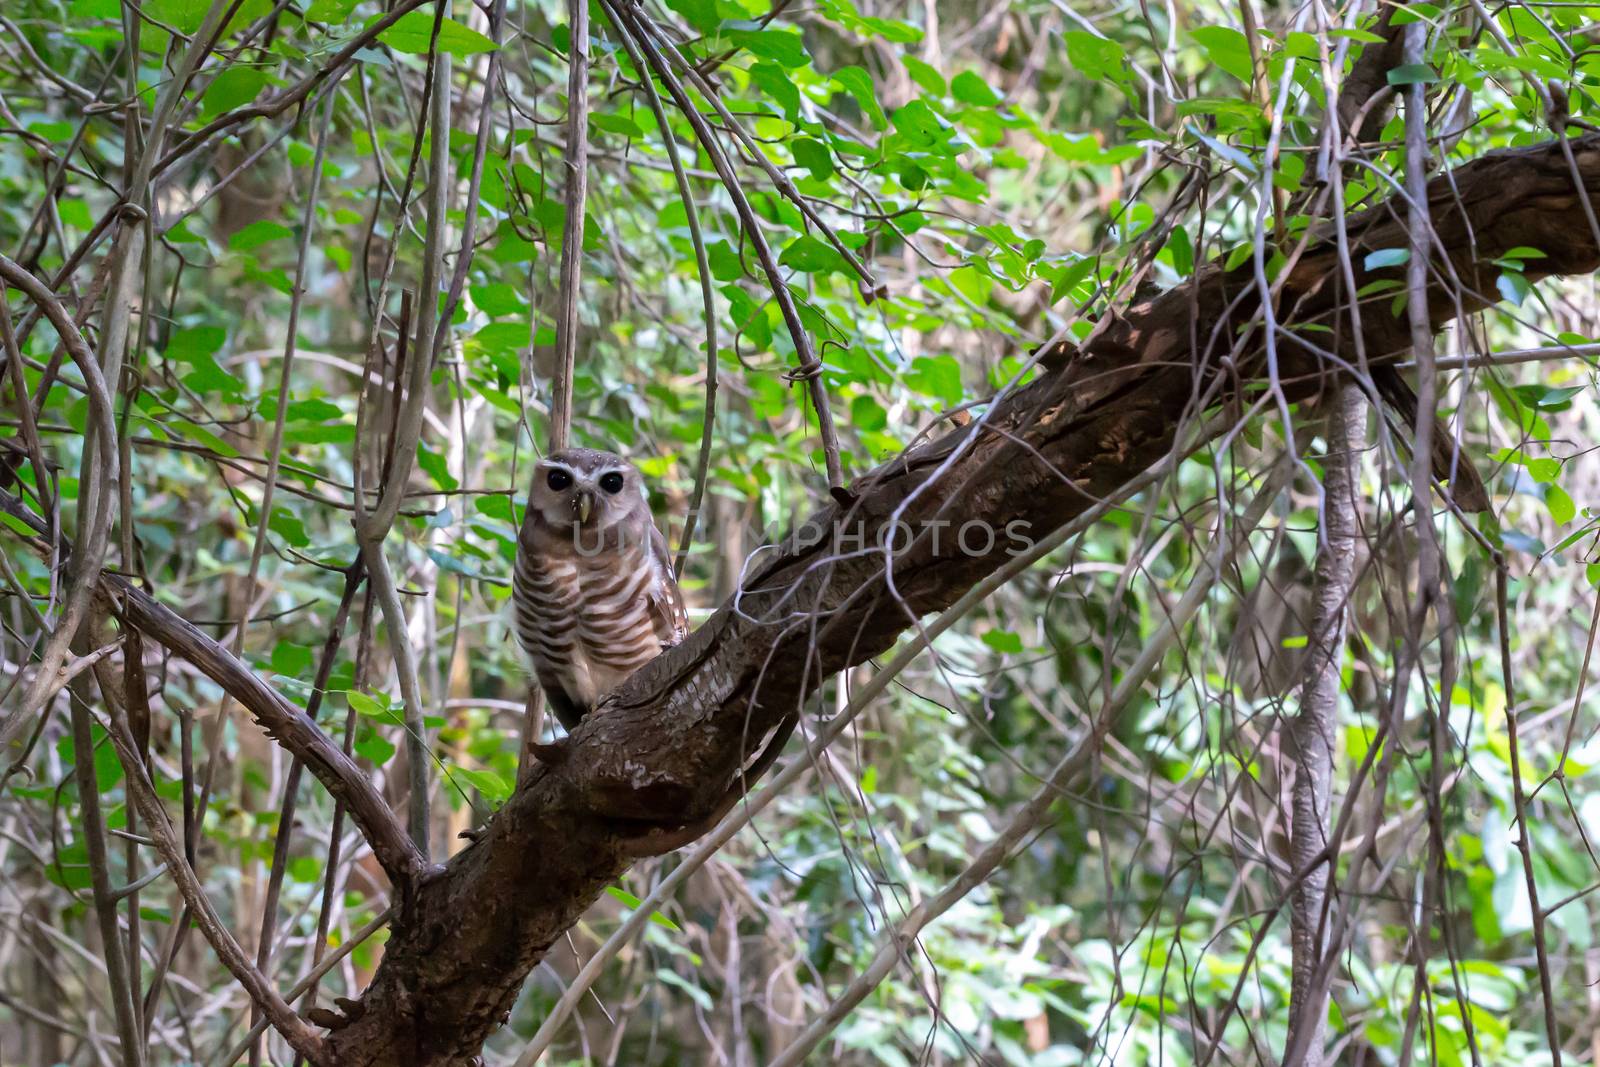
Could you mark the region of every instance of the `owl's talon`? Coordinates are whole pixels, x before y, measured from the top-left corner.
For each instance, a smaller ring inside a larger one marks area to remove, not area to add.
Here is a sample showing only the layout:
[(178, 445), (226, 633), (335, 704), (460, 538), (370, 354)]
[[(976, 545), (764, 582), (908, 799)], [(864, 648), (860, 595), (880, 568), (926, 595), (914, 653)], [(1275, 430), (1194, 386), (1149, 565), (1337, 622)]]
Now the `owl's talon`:
[(858, 495), (843, 486), (832, 486), (829, 491), (834, 501), (844, 508), (848, 509), (854, 506), (859, 499)]

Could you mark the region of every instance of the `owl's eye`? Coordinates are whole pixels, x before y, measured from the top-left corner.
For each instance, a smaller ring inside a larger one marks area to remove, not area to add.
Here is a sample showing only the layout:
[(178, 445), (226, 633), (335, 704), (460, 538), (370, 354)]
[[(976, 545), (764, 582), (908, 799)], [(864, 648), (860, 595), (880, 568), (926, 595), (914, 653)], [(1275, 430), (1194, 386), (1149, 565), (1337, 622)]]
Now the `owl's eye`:
[(547, 477), (547, 483), (550, 489), (560, 491), (570, 487), (573, 481), (572, 475), (566, 470), (557, 468), (551, 470)]
[(599, 478), (599, 484), (602, 489), (609, 494), (615, 494), (621, 491), (624, 485), (624, 476), (617, 472), (610, 472)]

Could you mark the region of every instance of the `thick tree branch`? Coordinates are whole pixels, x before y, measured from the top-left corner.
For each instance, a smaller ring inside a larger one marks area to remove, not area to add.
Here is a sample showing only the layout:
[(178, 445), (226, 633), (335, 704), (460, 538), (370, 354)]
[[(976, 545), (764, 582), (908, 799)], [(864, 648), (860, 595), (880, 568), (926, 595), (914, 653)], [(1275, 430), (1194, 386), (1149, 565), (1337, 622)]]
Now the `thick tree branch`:
[[(1213, 262), (1180, 287), (1107, 315), (1079, 350), (1064, 345), (1041, 356), (1044, 374), (995, 401), (980, 418), (871, 472), (779, 546), (754, 559), (741, 592), (688, 639), (641, 670), (570, 736), (555, 763), (538, 765), (472, 846), (430, 879), (415, 879), (424, 861), (361, 773), (305, 715), (173, 613), (114, 575), (99, 582), (121, 620), (187, 657), (243, 703), (352, 810), (389, 874), (412, 892), (403, 898), (381, 968), (348, 1021), (325, 1040), (330, 1060), (347, 1066), (465, 1064), (505, 1017), (528, 971), (629, 864), (629, 843), (648, 833), (694, 824), (711, 815), (753, 750), (831, 674), (885, 652), (924, 614), (941, 610), (1010, 559), (1008, 531), (1040, 539), (1116, 492), (1172, 449), (1180, 430), (1270, 384), (1293, 402), (1321, 392), (1332, 374), (1351, 374), (1357, 341), (1372, 365), (1393, 361), (1410, 349), (1409, 329), (1381, 293), (1363, 309), (1361, 337), (1351, 337), (1348, 294), (1398, 272), (1363, 268), (1370, 251), (1406, 247), (1408, 215), (1403, 198), (1349, 219), (1344, 242), (1320, 231), (1276, 281), (1276, 377), (1266, 371), (1254, 265), (1230, 272)], [(1491, 303), (1501, 255), (1520, 245), (1542, 250), (1529, 277), (1593, 272), (1600, 256), (1590, 228), (1571, 224), (1600, 186), (1600, 138), (1570, 141), (1582, 190), (1557, 143), (1498, 153), (1464, 166), (1428, 186), (1435, 247), (1426, 308), (1431, 328)], [(976, 552), (953, 535), (965, 523), (1002, 532)], [(899, 523), (911, 529), (892, 554), (875, 547)]]
[[(1265, 381), (1254, 281), (1247, 266), (1231, 273), (1212, 263), (1184, 286), (1105, 317), (1093, 337), (1053, 371), (994, 404), (985, 418), (879, 468), (854, 484), (855, 504), (827, 506), (752, 572), (740, 594), (686, 641), (640, 671), (569, 739), (565, 759), (538, 767), (477, 840), (419, 893), (413, 915), (399, 923), (358, 1017), (329, 1038), (343, 1064), (464, 1063), (506, 1015), (528, 970), (628, 864), (625, 842), (653, 826), (703, 819), (766, 732), (800, 706), (822, 677), (883, 652), (922, 614), (941, 609), (1006, 561), (1004, 540), (983, 554), (963, 554), (948, 531), (970, 521), (1046, 534), (1116, 490), (1169, 450), (1181, 425), (1197, 417), (1196, 399), (1218, 390), (1224, 399)], [(1428, 310), (1432, 327), (1489, 304), (1501, 254), (1521, 244), (1540, 247), (1539, 275), (1590, 273), (1600, 258), (1587, 228), (1570, 225), (1582, 204), (1558, 145), (1549, 144), (1487, 156), (1434, 182), (1428, 191), (1436, 241)], [(1350, 265), (1341, 265), (1332, 235), (1320, 233), (1281, 281), (1278, 385), (1294, 400), (1317, 393), (1329, 371), (1353, 367), (1344, 278), (1359, 287), (1396, 274), (1362, 267), (1371, 250), (1406, 247), (1407, 212), (1401, 200), (1349, 219)], [(1362, 345), (1371, 361), (1393, 360), (1409, 349), (1408, 329), (1382, 298), (1365, 309)], [(926, 532), (930, 523), (950, 522), (942, 544), (924, 535), (891, 558), (874, 549), (880, 529), (899, 521)], [(1600, 140), (1572, 141), (1587, 198), (1600, 188)]]

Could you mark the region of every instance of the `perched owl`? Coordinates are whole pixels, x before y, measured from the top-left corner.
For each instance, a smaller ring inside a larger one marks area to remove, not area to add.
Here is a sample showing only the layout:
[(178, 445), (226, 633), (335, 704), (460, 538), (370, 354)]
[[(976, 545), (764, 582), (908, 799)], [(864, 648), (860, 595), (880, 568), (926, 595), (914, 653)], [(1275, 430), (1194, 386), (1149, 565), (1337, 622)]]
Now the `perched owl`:
[(569, 731), (605, 696), (661, 650), (679, 642), (688, 631), (684, 602), (672, 572), (665, 540), (652, 521), (641, 473), (620, 456), (604, 451), (576, 448), (553, 453), (535, 466), (527, 510), (519, 535), (514, 580), (514, 598), (518, 636), (557, 718)]

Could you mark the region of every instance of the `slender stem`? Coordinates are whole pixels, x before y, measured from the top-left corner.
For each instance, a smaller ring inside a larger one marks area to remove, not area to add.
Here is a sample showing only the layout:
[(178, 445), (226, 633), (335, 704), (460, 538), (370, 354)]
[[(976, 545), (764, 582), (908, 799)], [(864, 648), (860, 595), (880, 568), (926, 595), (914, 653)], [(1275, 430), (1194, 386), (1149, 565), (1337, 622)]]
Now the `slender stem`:
[(124, 768), (124, 780), (138, 809), (197, 925), (224, 964), (289, 1044), (314, 1064), (328, 1064), (322, 1041), (293, 1010), (249, 960), (216, 911), (188, 860), (140, 759), (126, 724), (111, 710), (110, 735)]
[(566, 174), (565, 213), (556, 322), (556, 361), (551, 390), (549, 450), (560, 451), (570, 444), (572, 412), (572, 381), (575, 367), (587, 191), (589, 29), (588, 0), (567, 0), (569, 35), (568, 62), (566, 152), (562, 163)]
[(83, 835), (90, 870), (92, 895), (98, 923), (124, 1067), (140, 1067), (142, 1050), (127, 957), (117, 917), (116, 901), (111, 884), (104, 823), (89, 711), (87, 677), (71, 684), (69, 696), (71, 729)]
[(1563, 1061), (1546, 928), (1548, 913), (1541, 908), (1531, 844), (1531, 830), (1523, 781), (1520, 745), (1520, 710), (1517, 701), (1510, 643), (1510, 627), (1508, 607), (1508, 564), (1502, 555), (1496, 562), (1496, 605), (1502, 680), (1506, 703), (1505, 709), (1518, 851), (1521, 860), (1529, 903), (1536, 960), (1552, 1067), (1561, 1067)]
[(794, 376), (805, 381), (818, 418), (818, 425), (830, 487), (843, 487), (838, 441), (821, 365), (786, 282), (741, 183), (720, 143), (651, 37), (650, 29), (637, 19), (625, 3), (600, 0), (614, 25), (623, 36), (632, 36), (653, 71), (668, 90), (700, 140), (732, 200), (743, 229), (756, 252), (796, 350), (799, 367)]
[(684, 207), (700, 283), (706, 336), (706, 367), (705, 408), (695, 478), (679, 548), (674, 563), (674, 576), (681, 578), (700, 514), (710, 463), (718, 387), (718, 355), (717, 318), (713, 294), (713, 280), (696, 203), (654, 79), (646, 68), (633, 38), (625, 32), (619, 32), (622, 42), (639, 77), (663, 140), (663, 145), (671, 163), (680, 200)]

